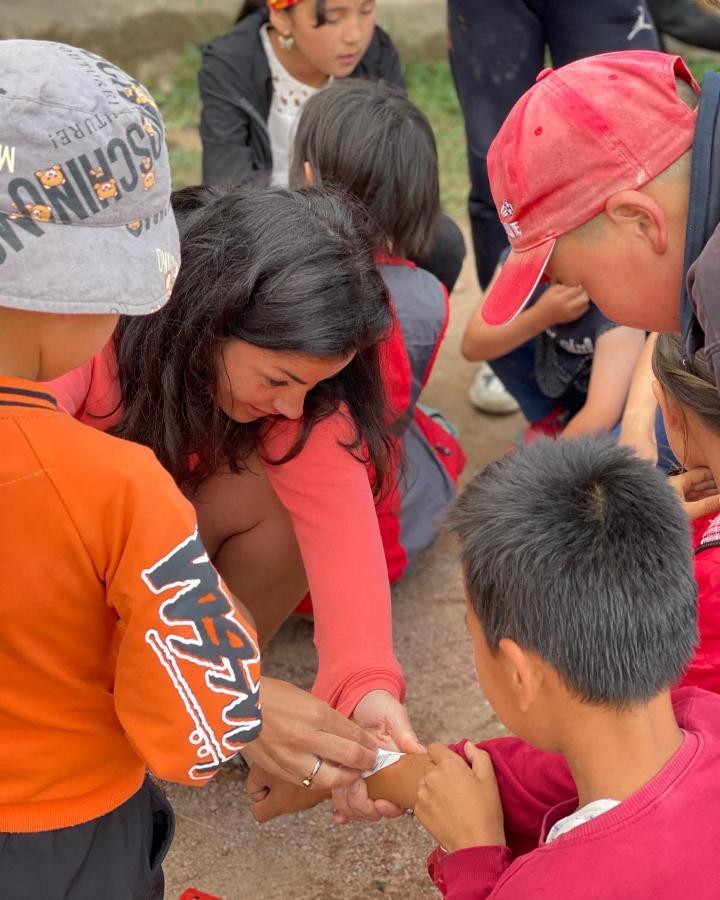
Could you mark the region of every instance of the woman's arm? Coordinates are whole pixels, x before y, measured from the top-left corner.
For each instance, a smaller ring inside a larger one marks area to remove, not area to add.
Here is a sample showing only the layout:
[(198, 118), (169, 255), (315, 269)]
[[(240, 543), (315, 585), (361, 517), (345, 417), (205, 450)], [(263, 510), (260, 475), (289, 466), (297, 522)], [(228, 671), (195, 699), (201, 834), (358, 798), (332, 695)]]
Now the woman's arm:
[(637, 362), (643, 350), (645, 339), (645, 332), (620, 325), (604, 332), (597, 338), (593, 360), (586, 402), (582, 408), (572, 419), (563, 432), (563, 437), (570, 438), (603, 430), (608, 431), (615, 427), (621, 417)]
[(619, 440), (621, 444), (632, 447), (639, 456), (657, 463), (657, 446), (655, 432), (655, 424), (657, 409), (657, 404), (652, 387), (654, 379), (652, 368), (652, 357), (657, 334), (650, 334), (636, 364), (622, 420)]
[[(404, 697), (405, 685), (400, 667), (393, 652), (390, 592), (387, 570), (367, 469), (340, 444), (352, 440), (354, 429), (345, 416), (339, 413), (315, 425), (301, 454), (283, 465), (266, 464), (266, 471), (273, 488), (291, 516), (303, 560), (312, 597), (315, 617), (315, 639), (320, 664), (313, 692), (348, 716), (352, 714), (360, 700), (372, 691), (383, 690), (400, 702)], [(282, 457), (295, 440), (297, 423), (280, 422), (270, 431), (262, 453), (271, 459)]]
[[(466, 327), (461, 346), (463, 356), (469, 361), (492, 360), (505, 355), (533, 338), (553, 325), (574, 321), (586, 312), (589, 306), (589, 300), (584, 290), (580, 286), (551, 285), (541, 295), (534, 304), (520, 313), (507, 325), (491, 326), (482, 319), (482, 302), (477, 307)], [(487, 291), (492, 288), (500, 270), (499, 266)]]

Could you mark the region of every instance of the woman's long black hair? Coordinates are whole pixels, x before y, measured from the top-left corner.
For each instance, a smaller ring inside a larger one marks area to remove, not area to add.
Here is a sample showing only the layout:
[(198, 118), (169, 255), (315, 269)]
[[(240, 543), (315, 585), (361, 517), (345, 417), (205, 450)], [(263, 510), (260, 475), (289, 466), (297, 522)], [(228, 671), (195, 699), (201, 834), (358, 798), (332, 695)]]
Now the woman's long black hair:
[(314, 425), (346, 405), (355, 427), (355, 438), (346, 450), (373, 467), (376, 494), (386, 486), (391, 468), (391, 441), (377, 346), (391, 327), (391, 314), (384, 284), (375, 267), (372, 252), (357, 212), (335, 193), (313, 188), (299, 190), (195, 187), (174, 193), (173, 204), (180, 229), (182, 262), (170, 301), (157, 314), (141, 317), (122, 317), (115, 335), (122, 397), (122, 418), (113, 433), (150, 447), (181, 487), (191, 491), (224, 467), (239, 473), (252, 453), (261, 453), (268, 422), (237, 423), (222, 412), (215, 400), (216, 370), (223, 342), (237, 338), (259, 347), (330, 358), (356, 354), (341, 372), (313, 388), (307, 395), (298, 440), (284, 458), (266, 461), (279, 464), (295, 457), (301, 451)]

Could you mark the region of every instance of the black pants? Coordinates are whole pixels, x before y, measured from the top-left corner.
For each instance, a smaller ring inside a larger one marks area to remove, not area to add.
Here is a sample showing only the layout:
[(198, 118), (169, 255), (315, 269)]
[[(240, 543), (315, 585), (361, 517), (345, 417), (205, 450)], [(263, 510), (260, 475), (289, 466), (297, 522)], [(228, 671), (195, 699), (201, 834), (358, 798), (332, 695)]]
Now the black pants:
[(440, 217), (434, 242), (430, 252), (424, 257), (413, 260), (418, 266), (430, 272), (443, 283), (449, 293), (451, 293), (460, 273), (466, 253), (465, 242), (460, 228), (450, 217), (443, 213)]
[(0, 833), (0, 897), (4, 900), (160, 900), (164, 895), (164, 879), (161, 865), (171, 843), (174, 831), (174, 816), (171, 806), (158, 786), (147, 778), (141, 789), (120, 807), (101, 817), (78, 826), (28, 834)]
[(614, 50), (660, 49), (658, 39), (644, 3), (639, 0), (448, 0), (450, 62), (465, 122), (471, 187), (469, 199), (469, 212), (479, 280), (484, 288), (490, 281), (501, 252), (507, 243), (504, 231), (498, 220), (488, 181), (486, 162), (488, 148), (512, 106), (533, 84), (544, 63), (546, 46), (556, 68), (586, 56)]
[(720, 17), (708, 8), (704, 8), (695, 0), (646, 0), (659, 33), (666, 34), (692, 45), (716, 51), (720, 50)]

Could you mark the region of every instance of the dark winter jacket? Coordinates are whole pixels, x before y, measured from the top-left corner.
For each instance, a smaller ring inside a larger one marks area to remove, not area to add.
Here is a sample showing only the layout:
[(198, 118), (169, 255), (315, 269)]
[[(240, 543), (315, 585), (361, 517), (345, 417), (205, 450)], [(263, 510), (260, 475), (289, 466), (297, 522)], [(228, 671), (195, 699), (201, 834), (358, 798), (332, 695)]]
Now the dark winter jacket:
[[(202, 106), (200, 131), (203, 147), (203, 179), (205, 183), (229, 185), (243, 182), (258, 172), (272, 170), (272, 155), (267, 126), (272, 97), (271, 72), (261, 40), (260, 28), (268, 21), (267, 10), (262, 10), (245, 17), (228, 33), (213, 40), (203, 47), (199, 83)], [(394, 86), (404, 87), (400, 63), (396, 49), (387, 33), (376, 26), (370, 45), (351, 76), (384, 81)]]

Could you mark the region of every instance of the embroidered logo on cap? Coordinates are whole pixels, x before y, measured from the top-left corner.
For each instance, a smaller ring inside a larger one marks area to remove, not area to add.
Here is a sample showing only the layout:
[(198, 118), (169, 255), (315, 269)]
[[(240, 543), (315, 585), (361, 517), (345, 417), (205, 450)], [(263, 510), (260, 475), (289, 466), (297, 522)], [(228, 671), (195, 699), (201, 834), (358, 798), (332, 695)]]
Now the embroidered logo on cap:
[(503, 227), (505, 230), (509, 238), (516, 238), (521, 236), (522, 232), (518, 222), (514, 221), (509, 223), (503, 223)]

